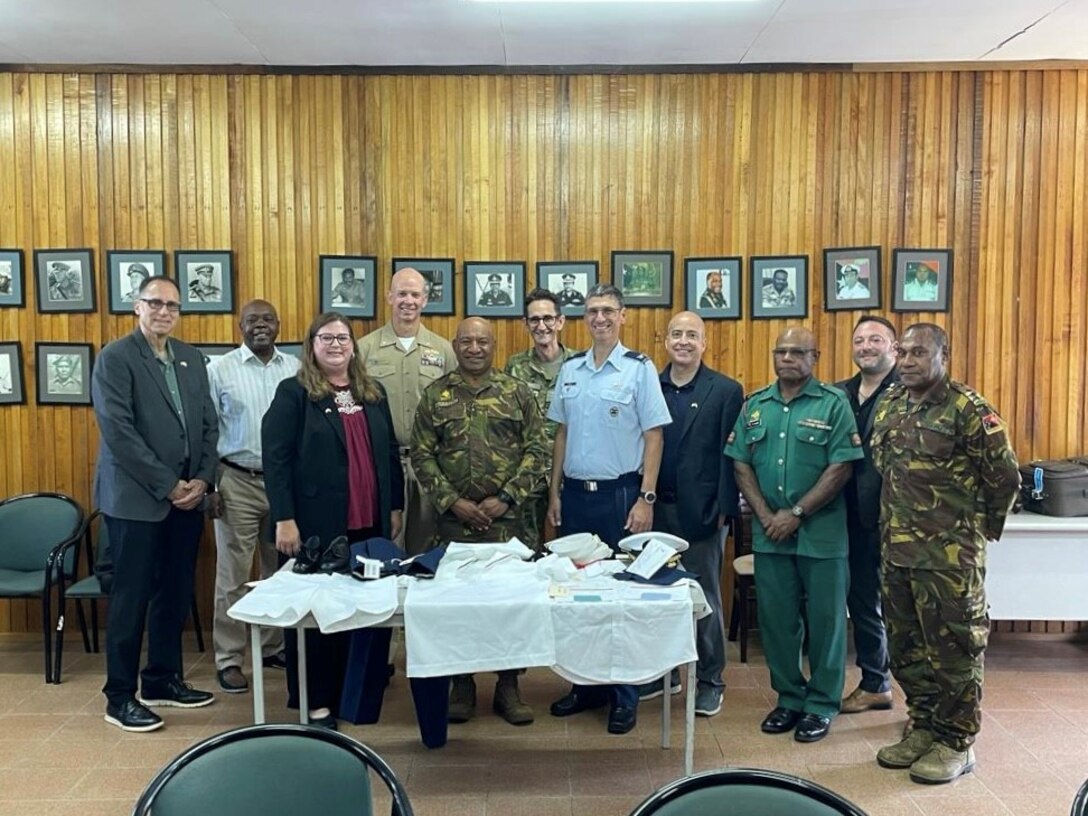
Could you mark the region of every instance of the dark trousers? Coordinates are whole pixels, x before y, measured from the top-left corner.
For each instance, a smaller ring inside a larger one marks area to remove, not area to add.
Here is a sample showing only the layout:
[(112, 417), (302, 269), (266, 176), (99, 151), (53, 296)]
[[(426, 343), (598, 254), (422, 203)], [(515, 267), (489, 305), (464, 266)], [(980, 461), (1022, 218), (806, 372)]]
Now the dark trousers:
[[(557, 533), (561, 536), (583, 533), (593, 533), (615, 550), (619, 541), (628, 534), (625, 526), (628, 513), (638, 497), (641, 488), (637, 479), (631, 479), (631, 484), (607, 490), (589, 492), (578, 488), (565, 481), (561, 492), (561, 512), (562, 526)], [(636, 709), (638, 704), (638, 688), (634, 685), (619, 685), (588, 687), (575, 685), (574, 689), (584, 695), (591, 695), (598, 689), (602, 694), (606, 688), (612, 706)]]
[[(135, 521), (105, 516), (113, 563), (113, 580), (109, 599), (106, 640), (107, 678), (103, 691), (111, 705), (120, 705), (136, 696), (138, 675), (145, 692), (182, 675), (182, 631), (191, 603), (198, 546), (203, 526), (203, 513), (198, 510), (183, 511), (172, 507), (166, 518), (158, 522)], [(146, 624), (148, 644), (147, 662), (142, 672), (138, 669)]]
[[(699, 583), (712, 613), (696, 622), (697, 658), (696, 675), (700, 686), (721, 688), (725, 687), (722, 675), (726, 662), (724, 619), (720, 586), (724, 544), (724, 530), (717, 530), (703, 539), (689, 541), (689, 549), (683, 553), (681, 560), (684, 568), (697, 574)], [(655, 506), (654, 529), (684, 538), (678, 506), (675, 502), (664, 502), (659, 499)]]
[(879, 532), (875, 530), (868, 531), (853, 522), (848, 525), (849, 545), (849, 588), (847, 598), (847, 606), (852, 625), (857, 665), (862, 671), (860, 686), (864, 691), (872, 693), (889, 691), (891, 687), (888, 646), (881, 599), (881, 562)]

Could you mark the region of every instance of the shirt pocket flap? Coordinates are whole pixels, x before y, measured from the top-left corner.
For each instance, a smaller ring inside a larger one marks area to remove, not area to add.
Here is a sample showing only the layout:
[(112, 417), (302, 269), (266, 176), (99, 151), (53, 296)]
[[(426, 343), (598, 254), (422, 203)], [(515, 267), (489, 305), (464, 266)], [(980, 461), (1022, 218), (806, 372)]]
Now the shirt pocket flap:
[(744, 444), (749, 445), (762, 441), (766, 437), (767, 430), (765, 426), (757, 426), (759, 427), (749, 428), (744, 431)]
[(396, 372), (396, 367), (389, 364), (384, 364), (366, 363), (366, 369), (368, 374), (373, 377), (380, 380), (384, 378), (393, 376)]
[(823, 446), (827, 446), (830, 436), (830, 431), (820, 428), (802, 426), (797, 428), (794, 433), (796, 439), (807, 444), (811, 444)]
[(623, 404), (630, 404), (634, 398), (634, 394), (630, 389), (615, 388), (606, 389), (601, 392), (601, 398), (608, 401)]

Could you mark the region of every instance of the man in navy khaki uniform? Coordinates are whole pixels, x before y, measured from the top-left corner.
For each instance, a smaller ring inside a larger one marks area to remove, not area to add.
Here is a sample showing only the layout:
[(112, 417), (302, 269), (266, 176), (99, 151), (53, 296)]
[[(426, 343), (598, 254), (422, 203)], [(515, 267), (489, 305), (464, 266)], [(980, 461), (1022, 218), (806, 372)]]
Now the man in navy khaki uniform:
[[(627, 533), (641, 533), (652, 529), (657, 480), (663, 444), (662, 427), (672, 422), (655, 369), (649, 357), (624, 347), (618, 337), (626, 316), (622, 292), (612, 285), (596, 285), (587, 292), (584, 320), (594, 341), (590, 350), (572, 356), (561, 369), (547, 418), (559, 423), (554, 445), (548, 516), (561, 535), (592, 532), (614, 549)], [(588, 687), (575, 685), (568, 694), (551, 705), (552, 716), (563, 717), (610, 703), (608, 732), (619, 734), (628, 733), (636, 723), (638, 697), (637, 686)]]

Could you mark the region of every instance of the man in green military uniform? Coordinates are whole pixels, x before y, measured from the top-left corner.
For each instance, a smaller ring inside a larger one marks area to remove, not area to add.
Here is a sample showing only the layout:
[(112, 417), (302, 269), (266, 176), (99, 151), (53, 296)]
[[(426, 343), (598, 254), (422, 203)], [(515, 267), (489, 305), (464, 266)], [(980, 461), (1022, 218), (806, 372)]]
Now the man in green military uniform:
[(935, 324), (921, 323), (908, 328), (899, 343), (900, 384), (892, 385), (876, 408), (871, 444), (874, 462), (883, 477), (881, 509), (884, 608), (892, 673), (905, 692), (914, 730), (899, 743), (881, 749), (876, 756), (882, 767), (909, 768), (911, 779), (923, 783), (946, 783), (972, 770), (975, 761), (972, 745), (980, 727), (984, 653), (989, 631), (984, 585), (986, 542), (1000, 537), (1006, 517), (1019, 486), (1018, 465), (1003, 420), (982, 396), (948, 377), (949, 350), (946, 332)]
[[(738, 485), (753, 513), (753, 544), (758, 611), (766, 660), (779, 701), (760, 726), (765, 733), (784, 733), (793, 729), (797, 742), (815, 742), (826, 736), (839, 707), (845, 678), (847, 566), (846, 513), (841, 491), (852, 472), (851, 462), (864, 457), (852, 410), (842, 392), (813, 378), (812, 371), (819, 355), (813, 334), (805, 328), (789, 328), (779, 336), (772, 355), (778, 381), (752, 394), (743, 407), (727, 443), (725, 454), (733, 458)], [(802, 639), (807, 625), (810, 677), (806, 679), (801, 668)]]
[[(438, 511), (437, 536), (440, 542), (504, 542), (515, 536), (534, 547), (523, 525), (520, 507), (538, 487), (547, 457), (543, 417), (527, 385), (493, 368), (494, 344), (491, 325), (483, 318), (468, 318), (460, 323), (453, 344), (459, 367), (427, 387), (417, 409), (411, 440), (412, 463), (421, 486)], [(517, 685), (518, 670), (500, 671), (493, 708), (512, 725), (533, 722), (532, 709), (520, 700)], [(475, 714), (476, 688), (471, 674), (453, 677), (448, 716), (451, 722), (465, 722)]]
[[(533, 348), (513, 355), (506, 361), (505, 372), (528, 385), (540, 409), (542, 416), (546, 417), (554, 392), (554, 386), (562, 364), (573, 354), (558, 341), (566, 318), (561, 314), (558, 295), (546, 289), (536, 288), (526, 296), (526, 314), (524, 321), (533, 342)], [(559, 423), (545, 419), (547, 453), (545, 470), (541, 474), (539, 487), (523, 506), (526, 532), (540, 543), (544, 541), (545, 519), (547, 507), (548, 476), (551, 469), (551, 453)]]

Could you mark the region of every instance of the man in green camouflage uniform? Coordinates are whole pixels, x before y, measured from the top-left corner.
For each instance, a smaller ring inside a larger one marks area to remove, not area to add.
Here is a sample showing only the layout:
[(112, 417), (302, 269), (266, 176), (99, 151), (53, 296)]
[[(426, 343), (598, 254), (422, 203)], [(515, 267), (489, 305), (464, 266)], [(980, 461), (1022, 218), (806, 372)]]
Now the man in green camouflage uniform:
[(1019, 485), (1018, 467), (1003, 420), (983, 397), (964, 385), (950, 380), (947, 371), (949, 352), (946, 332), (934, 324), (910, 326), (899, 343), (900, 383), (891, 386), (875, 410), (872, 446), (874, 464), (882, 475), (881, 514), (884, 607), (892, 672), (905, 692), (914, 730), (899, 743), (881, 749), (876, 758), (883, 767), (910, 768), (911, 779), (924, 783), (945, 783), (971, 770), (974, 765), (973, 741), (980, 728), (984, 653), (989, 631), (984, 585), (986, 541), (1000, 537), (1008, 511)]
[(506, 363), (505, 372), (527, 384), (545, 418), (545, 428), (547, 439), (547, 455), (544, 469), (541, 473), (539, 485), (532, 496), (522, 506), (525, 529), (540, 545), (545, 539), (545, 520), (548, 498), (548, 478), (551, 468), (551, 455), (558, 426), (557, 422), (546, 419), (554, 391), (554, 385), (563, 363), (573, 354), (558, 341), (566, 318), (561, 314), (558, 296), (546, 289), (536, 288), (525, 297), (526, 315), (524, 321), (534, 344), (531, 349), (512, 355)]
[[(439, 514), (437, 532), (438, 542), (504, 542), (515, 536), (534, 546), (522, 523), (521, 506), (537, 488), (547, 458), (543, 417), (527, 385), (493, 368), (494, 342), (490, 323), (480, 318), (468, 318), (460, 323), (453, 344), (459, 367), (426, 387), (417, 409), (411, 438), (412, 464), (421, 486)], [(520, 700), (517, 685), (518, 670), (500, 672), (492, 707), (512, 725), (533, 722), (533, 710)], [(471, 674), (453, 677), (448, 715), (450, 722), (465, 722), (475, 714), (476, 687)]]

